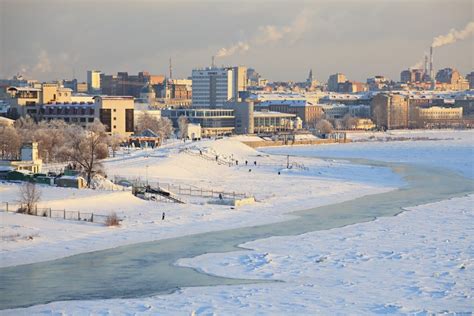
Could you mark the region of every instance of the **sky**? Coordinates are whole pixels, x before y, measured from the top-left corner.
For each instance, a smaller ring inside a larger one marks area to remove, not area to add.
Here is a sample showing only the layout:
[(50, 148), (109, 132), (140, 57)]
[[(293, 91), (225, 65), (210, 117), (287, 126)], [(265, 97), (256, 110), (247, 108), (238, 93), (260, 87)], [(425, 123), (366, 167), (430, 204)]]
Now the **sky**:
[(312, 68), (314, 78), (325, 82), (330, 74), (342, 72), (351, 80), (363, 81), (375, 75), (383, 75), (398, 81), (400, 71), (417, 64), (437, 36), (446, 35), (450, 43), (434, 48), (434, 68), (455, 67), (464, 75), (474, 69), (474, 24), (473, 1), (469, 0), (384, 0), (304, 1), (296, 0), (264, 1), (186, 0), (162, 1), (140, 0), (136, 1), (42, 0), (0, 0), (0, 78), (8, 78), (18, 73), (41, 81), (76, 78), (85, 81), (87, 69), (97, 69), (109, 74), (125, 71), (135, 74), (140, 71), (148, 71), (153, 74), (168, 74), (169, 59), (172, 59), (174, 79), (189, 77), (193, 68), (210, 66), (213, 55), (217, 65), (245, 65), (256, 69), (263, 77), (273, 81), (287, 80), (304, 81)]

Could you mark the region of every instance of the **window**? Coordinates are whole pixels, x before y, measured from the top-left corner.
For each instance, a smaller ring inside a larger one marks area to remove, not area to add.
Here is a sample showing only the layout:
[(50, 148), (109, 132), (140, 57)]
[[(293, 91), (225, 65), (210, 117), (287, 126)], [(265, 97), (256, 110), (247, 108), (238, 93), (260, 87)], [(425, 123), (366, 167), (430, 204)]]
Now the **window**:
[(133, 132), (134, 130), (134, 110), (132, 109), (126, 109), (125, 112), (125, 131), (128, 132)]
[(100, 115), (99, 113), (100, 118), (100, 122), (106, 126), (106, 132), (111, 132), (111, 110), (109, 109), (100, 109)]

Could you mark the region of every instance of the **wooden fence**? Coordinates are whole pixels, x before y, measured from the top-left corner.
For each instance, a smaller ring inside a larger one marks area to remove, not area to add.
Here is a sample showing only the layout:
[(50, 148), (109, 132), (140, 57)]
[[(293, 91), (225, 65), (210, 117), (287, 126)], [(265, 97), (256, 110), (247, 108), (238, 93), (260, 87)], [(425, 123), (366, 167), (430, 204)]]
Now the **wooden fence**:
[[(66, 220), (72, 220), (89, 222), (98, 223), (104, 223), (108, 217), (107, 215), (103, 215), (95, 214), (92, 212), (70, 211), (63, 209), (41, 208), (36, 207), (31, 213), (21, 213), (27, 215), (46, 217), (53, 218), (60, 218)], [(0, 211), (7, 212), (17, 213), (21, 209), (25, 207), (21, 204), (17, 204), (6, 202), (2, 202), (0, 205)]]
[(250, 195), (245, 193), (231, 192), (220, 190), (209, 189), (183, 184), (174, 184), (155, 181), (143, 181), (142, 179), (138, 178), (133, 179), (125, 177), (119, 176), (114, 176), (114, 184), (124, 180), (129, 182), (134, 186), (138, 186), (143, 187), (148, 185), (152, 188), (156, 188), (158, 187), (169, 192), (173, 193), (177, 195), (192, 196), (196, 196), (208, 198), (221, 198), (238, 199), (250, 197)]

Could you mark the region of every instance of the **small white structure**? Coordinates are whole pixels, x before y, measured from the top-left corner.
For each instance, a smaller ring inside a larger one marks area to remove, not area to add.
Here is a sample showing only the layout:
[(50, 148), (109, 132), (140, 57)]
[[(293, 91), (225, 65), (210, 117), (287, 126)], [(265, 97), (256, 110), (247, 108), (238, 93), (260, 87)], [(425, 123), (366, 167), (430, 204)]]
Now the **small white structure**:
[(200, 140), (201, 138), (201, 125), (199, 124), (189, 123), (187, 124), (186, 133), (186, 138), (193, 140)]
[(19, 171), (28, 171), (33, 173), (37, 173), (41, 172), (42, 162), (39, 158), (38, 151), (38, 142), (32, 142), (30, 143), (25, 143), (21, 148), (20, 160), (4, 160), (0, 161), (0, 169), (8, 169), (8, 168)]

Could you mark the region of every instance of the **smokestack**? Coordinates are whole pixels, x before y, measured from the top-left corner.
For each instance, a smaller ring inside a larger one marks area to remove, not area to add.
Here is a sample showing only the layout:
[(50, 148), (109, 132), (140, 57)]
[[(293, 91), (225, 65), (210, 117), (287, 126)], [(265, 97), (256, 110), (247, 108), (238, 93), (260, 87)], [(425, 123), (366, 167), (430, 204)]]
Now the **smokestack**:
[(215, 66), (215, 56), (212, 56), (212, 60), (211, 67), (214, 68)]
[(434, 76), (433, 61), (433, 46), (431, 46), (430, 49), (430, 79), (433, 80), (434, 80)]
[(428, 56), (425, 52), (424, 61), (424, 71), (423, 69), (424, 77), (426, 78), (428, 74)]

